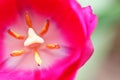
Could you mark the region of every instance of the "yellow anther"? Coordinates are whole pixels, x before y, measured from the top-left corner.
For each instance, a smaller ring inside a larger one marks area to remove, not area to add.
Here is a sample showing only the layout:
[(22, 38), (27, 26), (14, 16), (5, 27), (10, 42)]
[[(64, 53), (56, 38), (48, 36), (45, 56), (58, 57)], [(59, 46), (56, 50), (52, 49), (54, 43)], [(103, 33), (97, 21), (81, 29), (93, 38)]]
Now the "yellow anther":
[(50, 23), (50, 21), (48, 19), (44, 25), (41, 30), (40, 35), (44, 35), (48, 30)]
[(41, 65), (42, 61), (37, 50), (34, 50), (35, 58), (35, 60), (39, 67)]
[(61, 47), (57, 44), (46, 44), (46, 47), (50, 49), (59, 49)]
[(9, 28), (8, 32), (10, 35), (17, 39), (24, 39), (24, 36), (21, 35), (15, 32), (10, 29)]
[(30, 18), (30, 16), (28, 12), (29, 11), (26, 11), (25, 16), (26, 24), (29, 25), (27, 26), (31, 28), (32, 26), (32, 22)]
[(24, 52), (24, 50), (15, 50), (11, 52), (13, 53), (9, 54), (13, 57), (19, 56), (23, 54)]

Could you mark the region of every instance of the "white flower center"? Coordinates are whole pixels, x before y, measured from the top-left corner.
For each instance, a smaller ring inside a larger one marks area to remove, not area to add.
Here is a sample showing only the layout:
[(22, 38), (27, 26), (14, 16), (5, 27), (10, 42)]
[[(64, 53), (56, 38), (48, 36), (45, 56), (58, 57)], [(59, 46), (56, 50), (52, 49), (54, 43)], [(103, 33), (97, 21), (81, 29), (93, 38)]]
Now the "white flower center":
[(24, 44), (25, 47), (35, 48), (40, 46), (40, 45), (44, 43), (44, 41), (42, 37), (38, 36), (32, 28), (29, 28), (28, 31), (28, 36), (25, 41)]

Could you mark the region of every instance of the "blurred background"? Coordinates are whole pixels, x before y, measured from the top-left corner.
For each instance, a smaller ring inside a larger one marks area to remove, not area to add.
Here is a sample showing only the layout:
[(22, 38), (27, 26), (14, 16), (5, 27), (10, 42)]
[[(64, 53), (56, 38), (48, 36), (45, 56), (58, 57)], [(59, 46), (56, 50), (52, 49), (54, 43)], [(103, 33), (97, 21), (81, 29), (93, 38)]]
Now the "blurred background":
[(95, 14), (97, 14), (99, 20), (98, 25), (96, 29), (91, 38), (92, 38), (93, 44), (95, 48), (94, 54), (93, 55), (85, 65), (78, 71), (77, 75), (76, 80), (120, 80), (120, 0), (78, 0), (79, 3), (84, 7), (90, 5), (91, 5), (93, 10)]

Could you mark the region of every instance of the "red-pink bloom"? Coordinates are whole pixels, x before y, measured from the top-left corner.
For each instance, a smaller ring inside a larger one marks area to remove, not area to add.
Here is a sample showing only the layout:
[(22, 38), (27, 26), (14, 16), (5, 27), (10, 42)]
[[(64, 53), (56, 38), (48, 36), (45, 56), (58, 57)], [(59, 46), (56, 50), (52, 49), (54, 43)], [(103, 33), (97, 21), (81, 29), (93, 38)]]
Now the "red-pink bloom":
[(93, 31), (96, 25), (97, 21), (97, 17), (93, 14), (92, 13), (91, 7), (82, 8), (75, 0), (1, 0), (0, 3), (0, 45), (1, 43), (0, 50), (0, 80), (74, 80), (77, 70), (89, 59), (93, 52), (93, 47), (90, 38), (91, 34)]

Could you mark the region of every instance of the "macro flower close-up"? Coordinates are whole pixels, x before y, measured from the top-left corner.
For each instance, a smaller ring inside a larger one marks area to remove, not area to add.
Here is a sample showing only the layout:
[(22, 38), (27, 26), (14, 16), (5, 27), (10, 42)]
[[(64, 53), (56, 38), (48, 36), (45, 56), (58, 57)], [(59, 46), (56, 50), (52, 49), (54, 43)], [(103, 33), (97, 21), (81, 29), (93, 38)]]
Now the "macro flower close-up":
[(76, 72), (77, 74), (78, 69), (82, 67), (91, 56), (94, 50), (91, 39), (90, 38), (96, 26), (97, 22), (97, 18), (95, 14), (94, 15), (90, 6), (86, 7), (81, 7), (81, 5), (75, 0), (1, 0), (0, 3), (0, 45), (1, 43), (0, 50), (0, 80), (75, 80)]

